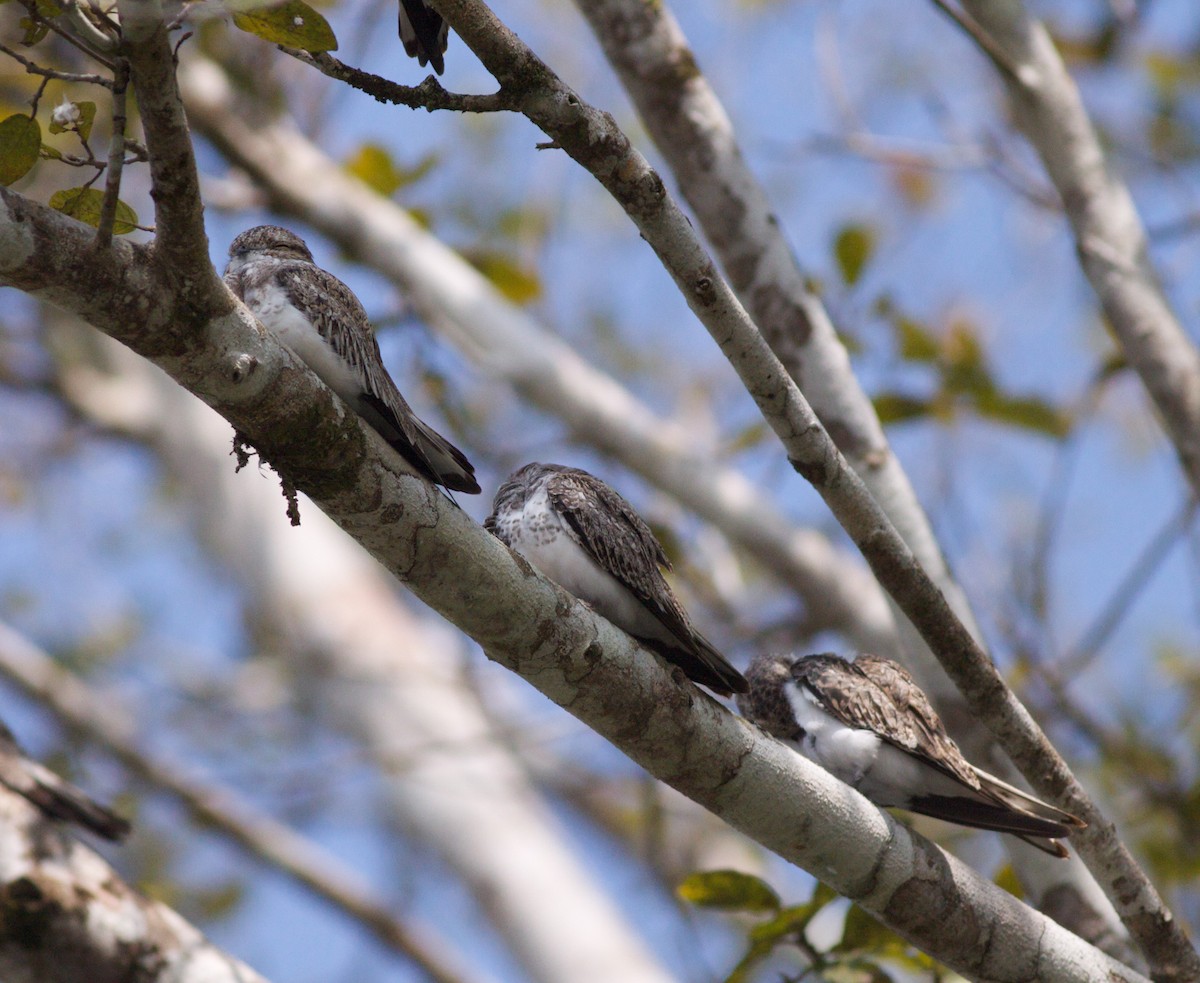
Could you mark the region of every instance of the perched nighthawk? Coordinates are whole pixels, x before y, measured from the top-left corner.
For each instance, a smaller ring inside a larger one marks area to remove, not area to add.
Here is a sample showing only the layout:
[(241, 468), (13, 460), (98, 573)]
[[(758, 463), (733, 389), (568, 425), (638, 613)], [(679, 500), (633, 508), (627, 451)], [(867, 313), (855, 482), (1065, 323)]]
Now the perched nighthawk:
[(224, 280), (234, 294), (335, 392), (370, 425), (421, 475), (452, 490), (475, 494), (481, 491), (469, 461), (462, 452), (416, 417), (387, 372), (365, 311), (353, 292), (342, 281), (316, 265), (304, 241), (289, 230), (275, 226), (257, 226), (238, 235), (232, 243)]
[(439, 76), (444, 72), (443, 55), (447, 48), (449, 28), (439, 13), (422, 0), (400, 0), (399, 15), (399, 34), (407, 55), (417, 58), (423, 68), (428, 62)]
[(803, 657), (760, 655), (747, 670), (750, 691), (737, 699), (741, 710), (748, 717), (878, 805), (901, 808), (965, 826), (1010, 833), (1053, 856), (1066, 857), (1066, 850), (1057, 840), (1086, 825), (1077, 817), (1044, 803), (971, 765), (950, 737), (926, 696), (906, 669), (892, 659), (865, 654), (850, 662), (830, 653)]
[(94, 801), (83, 791), (24, 754), (10, 730), (0, 722), (0, 783), (25, 798), (48, 817), (78, 825), (110, 840), (119, 840), (129, 832), (129, 823)]
[(694, 628), (659, 570), (671, 567), (652, 531), (627, 502), (609, 486), (584, 470), (549, 464), (531, 463), (514, 472), (497, 492), (485, 527), (511, 548), (524, 555), (535, 568), (590, 605), (604, 617), (682, 669), (689, 678), (722, 695), (746, 691), (746, 679)]

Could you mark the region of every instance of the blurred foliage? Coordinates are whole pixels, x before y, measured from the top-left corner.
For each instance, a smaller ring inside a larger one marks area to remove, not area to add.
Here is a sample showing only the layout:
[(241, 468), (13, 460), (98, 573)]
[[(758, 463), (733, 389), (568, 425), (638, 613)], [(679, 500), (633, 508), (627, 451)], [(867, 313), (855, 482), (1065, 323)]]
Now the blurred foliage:
[(28, 173), (37, 162), (41, 145), (41, 128), (36, 118), (28, 115), (14, 114), (0, 122), (0, 185), (10, 185)]
[(385, 197), (391, 197), (401, 188), (417, 183), (433, 171), (439, 160), (438, 155), (431, 153), (424, 156), (412, 167), (399, 166), (385, 146), (373, 142), (366, 142), (345, 163), (345, 169)]
[(231, 4), (233, 24), (241, 30), (259, 37), (269, 42), (314, 53), (338, 50), (338, 43), (327, 19), (302, 0), (287, 0), (282, 4), (275, 6), (239, 2)]
[(820, 951), (807, 936), (806, 930), (817, 915), (841, 899), (832, 889), (817, 881), (808, 902), (785, 908), (776, 891), (760, 877), (731, 870), (715, 870), (691, 874), (677, 888), (678, 897), (692, 904), (751, 918), (764, 915), (769, 917), (751, 921), (745, 931), (747, 944), (744, 955), (725, 978), (726, 983), (748, 983), (770, 958), (788, 949), (797, 949), (809, 966), (797, 977), (772, 977), (764, 972), (761, 978), (805, 979), (811, 977), (836, 983), (885, 983), (894, 979), (889, 969), (906, 973), (921, 972), (936, 979), (941, 968), (856, 905), (851, 905), (843, 920), (840, 939), (826, 951)]
[(964, 409), (997, 423), (1059, 439), (1071, 431), (1071, 419), (1067, 412), (1038, 397), (1020, 395), (1004, 391), (993, 374), (976, 327), (964, 317), (957, 317), (940, 333), (898, 310), (886, 297), (876, 303), (876, 311), (891, 327), (897, 352), (903, 362), (930, 367), (933, 372), (931, 391), (924, 394), (894, 390), (879, 392), (872, 401), (883, 424), (926, 418), (950, 424)]
[[(51, 197), (49, 203), (51, 207), (73, 218), (95, 227), (99, 225), (104, 199), (104, 193), (94, 188), (79, 187), (57, 191)], [(112, 231), (118, 235), (127, 234), (137, 228), (138, 217), (130, 206), (118, 199)]]
[(523, 266), (510, 256), (499, 251), (482, 249), (463, 250), (464, 257), (481, 273), (510, 301), (520, 306), (538, 300), (542, 293), (541, 281), (536, 271)]
[(841, 276), (845, 284), (849, 286), (856, 284), (874, 254), (876, 242), (876, 233), (870, 226), (860, 223), (850, 223), (843, 226), (836, 234), (833, 246), (834, 256)]

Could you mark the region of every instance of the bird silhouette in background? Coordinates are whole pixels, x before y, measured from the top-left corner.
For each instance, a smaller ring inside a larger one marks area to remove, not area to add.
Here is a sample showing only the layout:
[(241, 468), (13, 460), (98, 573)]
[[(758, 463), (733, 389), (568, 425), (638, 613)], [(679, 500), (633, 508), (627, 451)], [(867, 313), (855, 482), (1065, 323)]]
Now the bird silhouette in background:
[(879, 805), (900, 808), (965, 826), (1012, 834), (1055, 857), (1067, 857), (1066, 849), (1058, 840), (1087, 825), (1081, 820), (1014, 787), (970, 764), (948, 734), (926, 695), (903, 666), (888, 658), (863, 653), (853, 663), (831, 653), (805, 656), (759, 655), (746, 671), (750, 690), (737, 698), (742, 714)]
[(474, 468), (462, 452), (415, 416), (386, 370), (366, 313), (355, 294), (338, 278), (316, 265), (304, 240), (285, 228), (266, 225), (246, 230), (234, 239), (224, 277), (229, 288), (269, 329), (396, 450), (418, 474), (451, 490), (474, 494), (482, 491), (474, 476)]
[(24, 754), (11, 731), (0, 721), (0, 784), (25, 798), (49, 818), (74, 824), (109, 840), (118, 841), (129, 833), (130, 823), (96, 802), (80, 789)]
[(498, 490), (485, 527), (509, 547), (523, 555), (540, 572), (594, 608), (601, 615), (680, 668), (691, 679), (724, 696), (746, 691), (746, 679), (695, 629), (664, 578), (660, 568), (670, 569), (669, 561), (653, 533), (628, 502), (605, 483), (584, 470), (551, 464), (531, 463), (514, 472)]
[(428, 62), (439, 76), (444, 72), (443, 55), (447, 49), (449, 28), (442, 16), (421, 0), (400, 0), (399, 13), (399, 34), (407, 55), (418, 59), (420, 66), (424, 67)]

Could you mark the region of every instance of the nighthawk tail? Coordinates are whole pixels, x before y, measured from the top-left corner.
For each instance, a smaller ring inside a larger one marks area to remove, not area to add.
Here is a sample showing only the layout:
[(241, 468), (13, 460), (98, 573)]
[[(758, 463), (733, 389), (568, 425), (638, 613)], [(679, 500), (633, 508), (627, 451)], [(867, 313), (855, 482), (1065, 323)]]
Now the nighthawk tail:
[(426, 478), (451, 490), (472, 494), (479, 494), (482, 490), (474, 476), (474, 467), (460, 450), (414, 415), (395, 387), (390, 386), (392, 400), (400, 402), (407, 415), (398, 413), (384, 400), (369, 393), (360, 395), (354, 407), (410, 465)]
[(1063, 813), (1064, 821), (1044, 819), (1004, 805), (965, 797), (930, 795), (912, 798), (906, 806), (910, 811), (964, 826), (1014, 835), (1036, 848), (1055, 857), (1064, 858), (1068, 855), (1067, 850), (1058, 840), (1067, 837), (1081, 825), (1076, 818)]
[(643, 638), (638, 639), (652, 649), (661, 653), (668, 661), (678, 665), (689, 678), (722, 696), (747, 692), (748, 684), (745, 678), (706, 638), (693, 628), (686, 647), (682, 644), (673, 646), (653, 639)]
[[(1040, 800), (972, 765), (982, 793), (994, 802), (980, 802), (965, 798), (945, 798), (939, 803), (932, 800), (938, 797), (914, 800), (913, 810), (971, 827), (1013, 834), (1039, 850), (1058, 857), (1067, 857), (1067, 850), (1056, 841), (1087, 825), (1073, 815)], [(933, 810), (945, 808), (945, 815)]]
[(423, 68), (428, 62), (439, 76), (444, 72), (443, 55), (447, 48), (448, 38), (448, 26), (440, 15), (421, 0), (400, 0), (399, 17), (399, 34), (407, 55), (417, 58)]
[(54, 819), (75, 824), (109, 840), (120, 840), (130, 831), (129, 823), (92, 799), (80, 789), (22, 753), (10, 731), (0, 722), (0, 783), (25, 798), (47, 816)]

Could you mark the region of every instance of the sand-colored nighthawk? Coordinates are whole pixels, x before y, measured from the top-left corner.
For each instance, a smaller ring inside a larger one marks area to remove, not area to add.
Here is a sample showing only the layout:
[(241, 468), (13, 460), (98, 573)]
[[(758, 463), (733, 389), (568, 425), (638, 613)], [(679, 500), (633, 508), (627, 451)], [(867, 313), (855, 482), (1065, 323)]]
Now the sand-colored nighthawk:
[(584, 470), (551, 464), (531, 463), (514, 472), (498, 490), (485, 526), (509, 547), (523, 554), (540, 572), (592, 606), (600, 614), (682, 669), (689, 678), (724, 696), (747, 689), (744, 677), (694, 628), (659, 569), (671, 567), (660, 544), (629, 503), (605, 483)]
[(1066, 857), (1066, 849), (1057, 841), (1085, 825), (1081, 820), (1014, 787), (970, 764), (949, 736), (929, 700), (906, 669), (894, 660), (865, 653), (852, 662), (832, 654), (801, 656), (764, 655), (754, 658), (748, 670), (749, 692), (737, 698), (740, 709), (750, 719), (881, 806), (897, 807), (966, 826), (1009, 833), (1054, 856)]
[(365, 310), (353, 292), (340, 279), (316, 265), (304, 240), (285, 228), (267, 225), (246, 230), (234, 239), (224, 277), (226, 284), (269, 329), (371, 426), (421, 475), (451, 490), (475, 494), (482, 490), (474, 478), (474, 468), (462, 452), (423, 422), (412, 411), (385, 368)]

